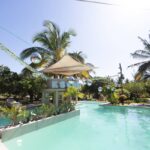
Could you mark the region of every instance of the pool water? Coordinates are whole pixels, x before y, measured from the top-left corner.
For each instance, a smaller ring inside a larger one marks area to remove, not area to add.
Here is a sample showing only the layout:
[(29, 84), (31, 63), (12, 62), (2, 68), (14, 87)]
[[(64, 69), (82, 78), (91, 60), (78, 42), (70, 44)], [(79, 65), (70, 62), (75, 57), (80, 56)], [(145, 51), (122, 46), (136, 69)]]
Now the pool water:
[(77, 106), (81, 111), (80, 115), (62, 122), (49, 126), (22, 136), (9, 141), (5, 142), (9, 150), (150, 150), (150, 109), (142, 108), (121, 107), (115, 106), (100, 106), (99, 103), (81, 102)]
[(12, 123), (11, 122), (9, 119), (5, 118), (0, 118), (0, 128), (4, 127)]

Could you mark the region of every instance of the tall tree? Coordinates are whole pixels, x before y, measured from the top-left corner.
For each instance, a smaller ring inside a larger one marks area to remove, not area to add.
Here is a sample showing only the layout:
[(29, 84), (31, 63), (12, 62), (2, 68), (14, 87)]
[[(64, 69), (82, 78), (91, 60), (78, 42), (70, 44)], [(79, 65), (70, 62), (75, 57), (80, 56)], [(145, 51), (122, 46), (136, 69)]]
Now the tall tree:
[[(150, 78), (150, 44), (147, 40), (143, 39), (140, 37), (138, 37), (142, 42), (144, 46), (144, 49), (142, 50), (137, 50), (133, 53), (131, 54), (133, 57), (134, 58), (147, 59), (143, 61), (132, 65), (128, 67), (138, 66), (138, 70), (135, 76), (135, 80), (138, 80)], [(149, 37), (150, 39), (150, 34)]]
[[(43, 25), (45, 28), (46, 29), (41, 32), (36, 34), (33, 38), (33, 42), (37, 42), (42, 45), (40, 46), (42, 47), (34, 47), (28, 48), (22, 51), (20, 55), (21, 59), (25, 59), (32, 56), (33, 53), (38, 53), (40, 54), (42, 58), (40, 63), (34, 64), (36, 63), (32, 63), (30, 64), (33, 68), (37, 68), (46, 67), (55, 63), (61, 59), (67, 52), (67, 48), (69, 45), (71, 41), (70, 40), (71, 36), (75, 36), (76, 35), (74, 31), (72, 30), (70, 30), (66, 32), (61, 33), (59, 28), (55, 23), (46, 20)], [(80, 50), (79, 52), (76, 52), (68, 53), (71, 57), (80, 62), (84, 64), (85, 63), (85, 59), (83, 54)], [(81, 77), (85, 77), (88, 78), (90, 77), (89, 72), (85, 71), (84, 70), (81, 74)], [(21, 72), (27, 74), (30, 76), (32, 73), (26, 69), (25, 69)], [(91, 69), (95, 67), (91, 64), (89, 63), (87, 63), (91, 65)]]
[(18, 81), (20, 80), (20, 79), (17, 73), (11, 71), (8, 67), (4, 66), (0, 66), (0, 94), (9, 94), (7, 95), (15, 94), (19, 92), (19, 89), (17, 88), (19, 85)]
[(76, 35), (74, 31), (72, 30), (70, 30), (66, 32), (61, 33), (59, 27), (54, 23), (50, 21), (46, 20), (45, 22), (44, 20), (43, 26), (46, 28), (41, 32), (36, 34), (33, 38), (33, 42), (37, 42), (42, 45), (40, 46), (42, 47), (34, 47), (28, 48), (22, 51), (20, 55), (20, 57), (23, 59), (27, 59), (25, 58), (31, 57), (31, 56), (34, 52), (38, 52), (42, 57), (42, 61), (38, 64), (32, 64), (34, 68), (38, 68), (44, 65), (49, 65), (54, 63), (61, 59), (64, 54), (66, 53), (66, 49), (69, 45), (71, 41), (70, 40), (71, 36), (75, 36)]

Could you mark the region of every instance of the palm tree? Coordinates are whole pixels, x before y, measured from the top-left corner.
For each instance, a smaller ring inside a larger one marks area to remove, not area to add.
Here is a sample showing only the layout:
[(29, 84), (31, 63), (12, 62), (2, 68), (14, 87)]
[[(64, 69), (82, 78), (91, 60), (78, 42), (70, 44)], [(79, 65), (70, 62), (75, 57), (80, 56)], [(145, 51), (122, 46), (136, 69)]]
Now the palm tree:
[(38, 42), (43, 47), (34, 47), (28, 48), (22, 51), (20, 55), (21, 59), (23, 59), (23, 60), (29, 57), (35, 52), (39, 53), (41, 55), (42, 59), (42, 61), (38, 64), (31, 64), (34, 68), (38, 68), (44, 65), (49, 65), (54, 63), (61, 59), (62, 57), (66, 52), (66, 48), (69, 46), (70, 42), (70, 37), (76, 35), (74, 31), (72, 30), (70, 30), (66, 32), (60, 33), (60, 30), (58, 26), (54, 23), (50, 21), (46, 20), (43, 25), (45, 28), (45, 30), (41, 32), (36, 34), (33, 38), (33, 42)]
[[(148, 59), (141, 62), (131, 65), (128, 67), (138, 66), (138, 70), (135, 76), (135, 80), (138, 80), (150, 78), (150, 43), (146, 40), (145, 40), (140, 37), (138, 37), (142, 42), (144, 46), (144, 50), (136, 50), (135, 52), (131, 54), (133, 57), (134, 58)], [(150, 34), (149, 37), (150, 39)]]
[(95, 74), (94, 70), (92, 70), (96, 67), (92, 64), (90, 63), (85, 63), (85, 57), (86, 57), (83, 53), (82, 51), (75, 51), (77, 52), (69, 53), (69, 54), (72, 58), (79, 62), (88, 66), (91, 68), (91, 71), (82, 71), (80, 75), (77, 76), (79, 77), (88, 78), (92, 77), (90, 74), (90, 72), (93, 72)]
[(83, 51), (79, 51), (79, 53), (77, 50), (76, 52), (70, 53), (69, 54), (71, 57), (77, 61), (78, 61), (84, 64), (85, 62), (85, 55), (81, 52)]
[[(22, 51), (20, 55), (21, 59), (25, 59), (32, 56), (32, 54), (36, 52), (40, 54), (42, 58), (40, 63), (36, 64), (32, 63), (29, 65), (32, 66), (34, 68), (39, 68), (48, 66), (53, 64), (60, 60), (67, 52), (66, 49), (69, 46), (70, 42), (70, 37), (76, 35), (74, 31), (72, 30), (70, 30), (67, 32), (60, 33), (60, 30), (58, 26), (54, 23), (50, 21), (44, 21), (43, 27), (44, 25), (45, 29), (45, 30), (41, 32), (36, 34), (33, 38), (33, 42), (37, 42), (41, 44), (42, 47), (34, 47), (28, 48)], [(71, 57), (80, 62), (84, 64), (85, 63), (85, 59), (83, 54), (80, 50), (79, 52), (68, 53)], [(82, 78), (83, 76), (87, 78), (89, 77), (89, 72), (85, 71), (84, 70), (81, 74)], [(29, 75), (32, 73), (27, 70), (28, 69), (23, 69), (22, 73), (29, 74)]]

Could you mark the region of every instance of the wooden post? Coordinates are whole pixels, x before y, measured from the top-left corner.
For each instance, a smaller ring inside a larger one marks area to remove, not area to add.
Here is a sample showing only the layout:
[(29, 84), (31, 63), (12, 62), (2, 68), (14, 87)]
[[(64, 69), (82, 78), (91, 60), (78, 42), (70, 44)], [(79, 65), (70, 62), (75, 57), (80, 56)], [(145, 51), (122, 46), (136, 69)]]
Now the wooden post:
[(57, 107), (59, 103), (58, 95), (58, 91), (55, 91), (54, 98), (54, 102), (56, 106)]

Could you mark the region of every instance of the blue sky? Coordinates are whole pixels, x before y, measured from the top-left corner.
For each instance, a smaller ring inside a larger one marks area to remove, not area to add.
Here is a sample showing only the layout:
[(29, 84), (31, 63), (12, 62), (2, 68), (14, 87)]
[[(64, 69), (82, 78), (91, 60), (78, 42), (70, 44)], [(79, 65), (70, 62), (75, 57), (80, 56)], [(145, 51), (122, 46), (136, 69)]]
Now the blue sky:
[[(80, 2), (73, 0), (23, 0), (25, 1), (15, 0), (12, 1), (8, 0), (4, 0), (0, 2), (0, 26), (4, 27), (12, 32), (16, 34), (29, 43), (28, 45), (22, 41), (17, 39), (8, 33), (4, 31), (0, 28), (0, 42), (9, 48), (18, 56), (22, 50), (26, 48), (38, 44), (36, 43), (32, 44), (32, 38), (35, 34), (43, 29), (42, 24), (44, 20), (50, 20), (58, 24), (62, 31), (66, 31), (71, 28), (75, 29), (77, 36), (71, 39), (72, 43), (68, 49), (68, 51), (82, 51), (87, 57), (86, 61), (92, 63), (99, 68), (96, 71), (96, 75), (101, 76), (115, 75), (119, 72), (118, 68), (118, 64), (122, 63), (124, 73), (126, 78), (132, 79), (133, 74), (135, 73), (136, 69), (127, 69), (127, 66), (133, 63), (137, 62), (142, 60), (134, 60), (130, 55), (130, 53), (137, 49), (142, 49), (143, 45), (137, 37), (138, 35), (148, 40), (148, 36), (150, 28), (150, 18), (149, 20), (150, 11), (137, 8), (132, 6), (137, 2), (137, 7), (141, 6), (144, 8), (150, 8), (150, 4), (147, 0), (143, 1), (127, 0), (103, 0), (103, 2), (108, 2), (120, 4), (125, 7), (106, 6)], [(18, 63), (4, 52), (0, 50), (0, 65), (5, 65), (10, 67), (14, 71), (20, 72), (23, 66)]]

